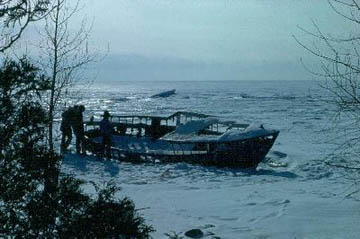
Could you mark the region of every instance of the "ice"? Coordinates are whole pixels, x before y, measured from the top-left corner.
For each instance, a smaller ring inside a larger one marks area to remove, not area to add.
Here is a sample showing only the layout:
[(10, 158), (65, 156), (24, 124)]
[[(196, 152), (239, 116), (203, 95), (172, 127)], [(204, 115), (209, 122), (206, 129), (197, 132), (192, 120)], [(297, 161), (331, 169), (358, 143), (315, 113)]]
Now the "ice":
[[(267, 158), (256, 170), (240, 170), (192, 165), (183, 163), (173, 164), (141, 164), (119, 163), (90, 156), (82, 157), (67, 153), (62, 164), (63, 170), (85, 180), (100, 183), (113, 179), (122, 189), (117, 197), (127, 196), (135, 201), (136, 206), (149, 224), (152, 224), (157, 231), (153, 234), (154, 239), (168, 238), (163, 234), (174, 231), (182, 235), (190, 229), (199, 228), (204, 232), (206, 238), (218, 237), (228, 239), (251, 238), (298, 238), (322, 239), (335, 238), (358, 238), (360, 234), (360, 221), (359, 196), (346, 196), (357, 188), (352, 187), (354, 177), (358, 179), (358, 174), (344, 176), (344, 170), (329, 166), (326, 156), (334, 151), (334, 140), (339, 139), (332, 129), (330, 119), (334, 114), (335, 108), (324, 100), (325, 94), (317, 90), (316, 85), (305, 81), (279, 82), (275, 81), (245, 82), (220, 82), (213, 82), (128, 82), (110, 86), (103, 86), (88, 90), (82, 97), (87, 109), (86, 118), (94, 114), (102, 114), (104, 109), (125, 114), (141, 113), (167, 116), (177, 111), (193, 111), (222, 117), (248, 123), (259, 122), (268, 128), (281, 130), (279, 136)], [(177, 88), (177, 97), (146, 101), (142, 100), (157, 92), (172, 88)], [(86, 184), (84, 188), (87, 192), (94, 193), (91, 184)], [(125, 98), (130, 100), (107, 102), (106, 99)], [(253, 97), (245, 97), (239, 100), (243, 93)], [(344, 163), (339, 159), (337, 163)]]

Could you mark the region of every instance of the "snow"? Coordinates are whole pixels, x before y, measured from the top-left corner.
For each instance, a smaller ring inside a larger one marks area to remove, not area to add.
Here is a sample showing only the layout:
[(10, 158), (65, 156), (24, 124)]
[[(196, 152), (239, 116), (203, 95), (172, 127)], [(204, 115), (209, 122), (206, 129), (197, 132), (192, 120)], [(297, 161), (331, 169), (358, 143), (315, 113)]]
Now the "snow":
[(222, 135), (218, 138), (218, 141), (226, 141), (241, 140), (248, 139), (256, 137), (267, 136), (276, 133), (276, 131), (274, 130), (270, 130), (258, 127), (250, 127), (252, 128), (247, 128), (245, 131), (236, 129), (232, 129), (227, 131)]
[(179, 124), (175, 130), (175, 131), (171, 132), (160, 138), (161, 140), (168, 141), (174, 141), (199, 142), (214, 141), (218, 139), (218, 135), (198, 135), (199, 132), (204, 129), (211, 125), (216, 123), (220, 121), (218, 119), (209, 117), (210, 118), (206, 118), (197, 120), (193, 120), (189, 121), (184, 124)]
[(202, 119), (190, 121), (184, 124), (181, 124), (176, 128), (175, 133), (178, 134), (186, 134), (197, 133), (202, 130), (211, 125), (212, 124), (216, 123), (219, 121), (215, 118), (204, 118), (206, 119)]
[[(153, 225), (156, 231), (152, 236), (156, 239), (168, 238), (163, 234), (174, 231), (182, 235), (190, 229), (199, 228), (204, 232), (207, 239), (217, 236), (223, 239), (248, 239), (259, 238), (280, 239), (284, 238), (313, 239), (359, 238), (360, 233), (360, 204), (359, 195), (345, 196), (355, 190), (352, 177), (359, 179), (359, 174), (349, 172), (345, 175), (342, 169), (329, 166), (326, 162), (326, 155), (333, 151), (335, 135), (327, 126), (333, 113), (331, 105), (326, 105), (324, 100), (315, 100), (324, 94), (316, 90), (314, 94), (308, 89), (312, 87), (308, 82), (262, 82), (258, 84), (242, 82), (217, 82), (187, 84), (183, 82), (173, 86), (168, 83), (142, 83), (141, 88), (134, 83), (122, 83), (121, 88), (111, 87), (107, 90), (100, 88), (90, 92), (83, 101), (87, 103), (88, 117), (93, 113), (102, 114), (104, 108), (113, 112), (132, 113), (139, 112), (149, 114), (158, 113), (168, 115), (179, 110), (193, 111), (234, 118), (241, 122), (250, 123), (255, 121), (280, 131), (279, 136), (267, 158), (256, 170), (239, 170), (191, 165), (182, 163), (174, 164), (134, 164), (98, 159), (92, 156), (82, 157), (67, 153), (62, 165), (63, 171), (85, 180), (99, 183), (114, 180), (122, 189), (117, 196), (121, 198), (126, 196), (133, 199), (147, 223)], [(178, 93), (169, 100), (144, 100), (161, 89), (176, 88)], [(135, 97), (125, 102), (113, 103), (102, 103), (98, 100), (120, 95), (125, 98)], [(90, 184), (86, 184), (84, 190), (93, 194), (94, 189)], [(242, 93), (252, 97), (236, 98)], [(278, 164), (282, 167), (272, 167)], [(290, 95), (294, 97), (283, 97)]]
[(215, 124), (220, 121), (215, 118), (204, 118), (206, 119), (193, 120), (188, 122), (184, 124), (180, 124), (175, 131), (170, 133), (166, 135), (161, 138), (162, 140), (173, 141), (199, 142), (215, 141), (220, 142), (238, 140), (243, 140), (252, 138), (256, 137), (267, 136), (277, 132), (274, 130), (265, 129), (261, 126), (252, 126), (247, 127), (245, 131), (241, 129), (231, 129), (227, 130), (221, 135), (198, 135), (199, 131), (204, 129), (213, 124)]
[[(350, 238), (355, 238), (360, 234), (359, 222), (360, 214), (358, 201), (344, 200), (342, 185), (330, 185), (325, 174), (319, 179), (307, 179), (305, 175), (299, 175), (286, 170), (272, 169), (263, 164), (257, 171), (236, 170), (212, 168), (183, 164), (152, 164), (136, 165), (111, 161), (101, 161), (90, 156), (84, 158), (72, 155), (67, 155), (65, 162), (67, 171), (75, 174), (82, 179), (103, 182), (113, 180), (123, 188), (118, 197), (128, 196), (135, 201), (137, 208), (147, 208), (139, 212), (146, 218), (148, 223), (154, 225), (157, 231), (153, 236), (157, 238), (165, 238), (164, 233), (174, 231), (182, 233), (194, 228), (199, 228), (206, 232), (210, 232), (222, 238)], [(89, 192), (93, 192), (90, 184), (85, 188)], [(204, 229), (209, 224), (210, 228)]]

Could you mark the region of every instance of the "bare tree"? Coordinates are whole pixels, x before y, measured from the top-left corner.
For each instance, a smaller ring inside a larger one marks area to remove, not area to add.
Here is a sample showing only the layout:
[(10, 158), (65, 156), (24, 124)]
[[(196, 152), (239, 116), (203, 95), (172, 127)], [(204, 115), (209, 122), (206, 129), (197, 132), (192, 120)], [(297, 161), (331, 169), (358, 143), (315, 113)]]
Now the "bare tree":
[[(299, 40), (295, 37), (296, 41), (305, 49), (320, 60), (320, 70), (314, 70), (307, 67), (311, 73), (324, 79), (320, 85), (334, 96), (333, 101), (337, 107), (337, 117), (344, 126), (341, 130), (343, 131), (342, 137), (338, 138), (339, 144), (335, 151), (329, 156), (335, 156), (331, 158), (342, 159), (338, 162), (332, 161), (327, 164), (336, 167), (354, 171), (360, 173), (360, 160), (358, 160), (360, 153), (360, 149), (359, 145), (360, 141), (360, 33), (357, 31), (360, 26), (360, 0), (328, 0), (328, 3), (332, 9), (349, 27), (346, 34), (341, 36), (335, 36), (334, 34), (324, 33), (318, 25), (313, 21), (313, 30), (310, 31), (300, 27), (300, 29), (315, 40), (312, 45)], [(354, 177), (358, 180), (358, 176)]]
[(51, 87), (48, 100), (49, 116), (50, 121), (48, 129), (49, 131), (49, 137), (48, 141), (50, 149), (53, 150), (53, 120), (56, 113), (56, 109), (66, 89), (75, 84), (81, 77), (78, 73), (85, 65), (95, 60), (95, 55), (89, 53), (87, 40), (88, 41), (91, 28), (88, 28), (85, 19), (83, 19), (79, 26), (77, 31), (72, 31), (70, 28), (70, 21), (80, 9), (79, 4), (79, 0), (74, 3), (66, 0), (56, 0), (54, 10), (47, 15), (45, 19), (46, 21), (45, 27), (42, 33), (45, 39), (39, 46), (41, 53), (41, 61), (44, 69), (46, 69), (51, 78)]
[(9, 48), (20, 38), (27, 26), (31, 23), (42, 19), (51, 11), (52, 7), (50, 7), (50, 0), (0, 0), (0, 36), (1, 40), (0, 45), (0, 52), (3, 52)]

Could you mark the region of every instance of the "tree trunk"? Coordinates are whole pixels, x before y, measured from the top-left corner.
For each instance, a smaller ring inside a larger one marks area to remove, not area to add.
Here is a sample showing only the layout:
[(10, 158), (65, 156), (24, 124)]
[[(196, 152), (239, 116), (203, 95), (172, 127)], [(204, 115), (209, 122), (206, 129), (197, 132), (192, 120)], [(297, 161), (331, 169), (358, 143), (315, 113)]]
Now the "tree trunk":
[(60, 8), (60, 4), (58, 0), (58, 4), (56, 8), (55, 24), (55, 28), (53, 40), (54, 46), (54, 59), (52, 73), (51, 91), (49, 109), (49, 148), (52, 153), (54, 151), (53, 138), (53, 125), (54, 115), (55, 103), (54, 99), (55, 95), (55, 90), (57, 77), (58, 59), (58, 23)]
[(55, 20), (55, 29), (53, 38), (54, 48), (54, 59), (52, 73), (52, 79), (50, 92), (49, 113), (48, 115), (49, 119), (48, 129), (49, 131), (49, 139), (48, 139), (50, 154), (51, 155), (47, 165), (44, 169), (44, 193), (48, 195), (46, 196), (50, 196), (56, 192), (57, 186), (58, 184), (59, 170), (57, 166), (57, 162), (56, 157), (54, 152), (53, 131), (53, 124), (55, 107), (55, 103), (54, 99), (55, 95), (55, 89), (57, 77), (58, 59), (58, 21), (59, 17), (60, 5), (58, 4), (55, 10), (56, 11)]

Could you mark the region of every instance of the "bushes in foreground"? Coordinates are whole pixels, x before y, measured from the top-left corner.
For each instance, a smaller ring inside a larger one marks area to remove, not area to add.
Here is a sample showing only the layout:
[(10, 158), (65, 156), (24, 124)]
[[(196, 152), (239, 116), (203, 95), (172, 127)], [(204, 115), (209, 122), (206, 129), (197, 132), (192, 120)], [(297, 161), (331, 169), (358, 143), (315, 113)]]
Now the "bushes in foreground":
[(23, 58), (17, 62), (9, 60), (5, 61), (0, 69), (0, 199), (0, 238), (137, 238), (142, 239), (149, 238), (153, 228), (145, 224), (144, 220), (136, 211), (134, 203), (129, 198), (115, 199), (114, 195), (119, 189), (111, 182), (101, 189), (97, 188), (97, 194), (94, 198), (82, 191), (81, 186), (84, 182), (67, 175), (61, 176), (60, 171), (61, 157), (47, 148), (46, 143), (46, 127), (48, 123), (47, 113), (42, 104), (41, 94), (49, 89), (49, 80), (44, 76), (39, 74), (39, 70)]

